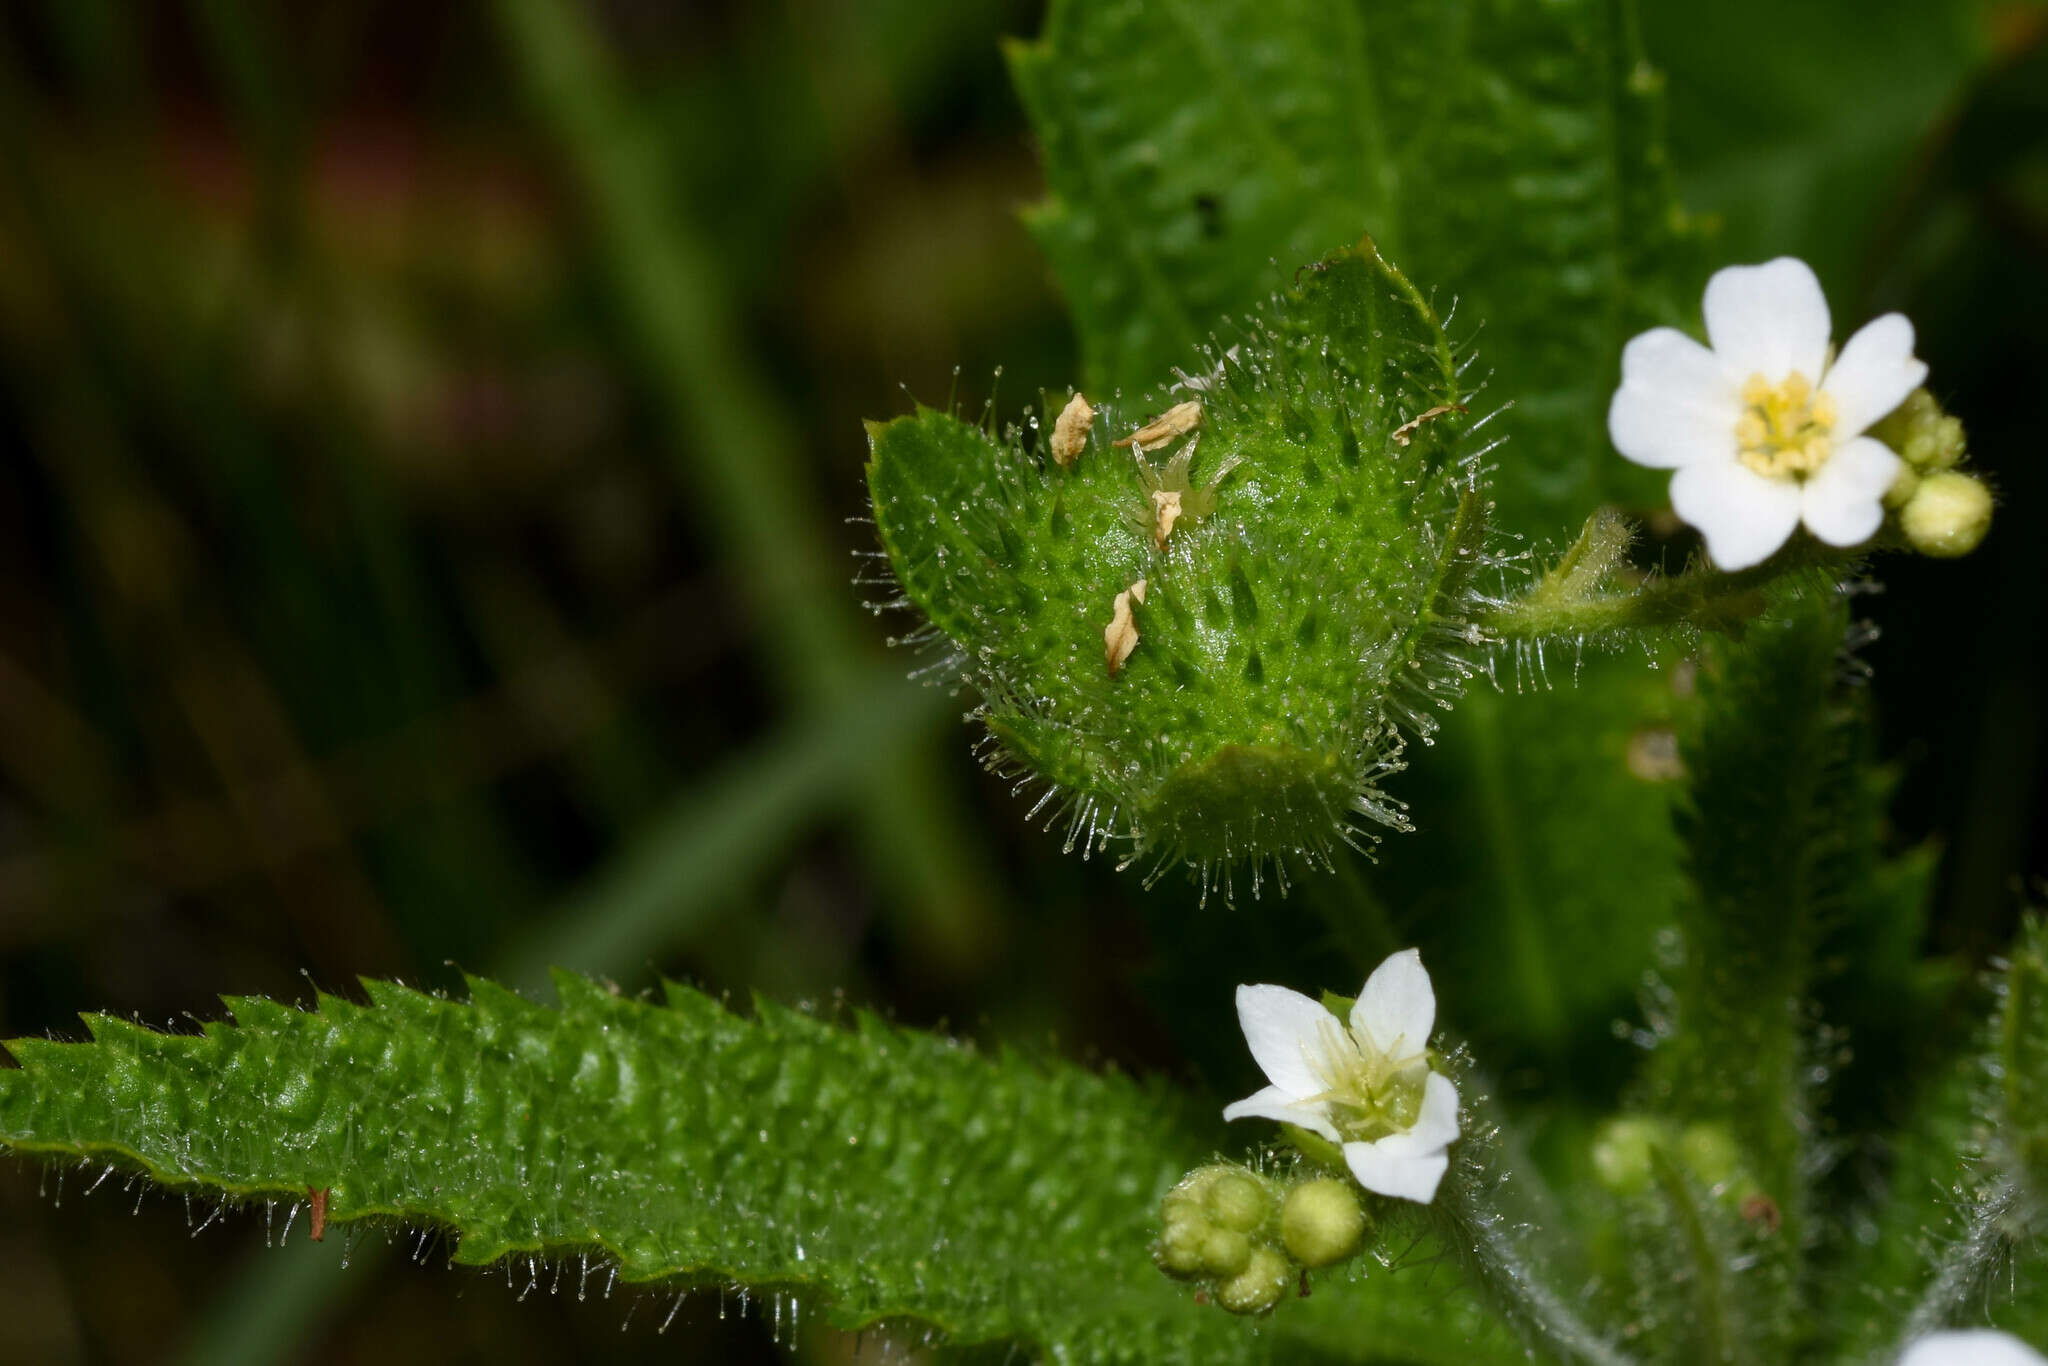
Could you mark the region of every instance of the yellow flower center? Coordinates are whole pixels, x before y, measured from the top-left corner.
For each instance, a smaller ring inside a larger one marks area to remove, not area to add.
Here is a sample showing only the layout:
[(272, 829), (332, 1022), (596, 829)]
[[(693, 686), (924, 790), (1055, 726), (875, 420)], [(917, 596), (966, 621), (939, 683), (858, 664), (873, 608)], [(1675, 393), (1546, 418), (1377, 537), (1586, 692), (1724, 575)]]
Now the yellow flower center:
[(1761, 373), (1750, 376), (1740, 392), (1745, 411), (1736, 426), (1740, 460), (1747, 468), (1767, 477), (1785, 480), (1804, 479), (1825, 464), (1832, 451), (1831, 432), (1838, 417), (1833, 397), (1824, 392), (1816, 393), (1803, 373), (1795, 371), (1774, 386)]
[(1330, 1120), (1345, 1141), (1369, 1142), (1412, 1128), (1420, 1113), (1429, 1066), (1425, 1053), (1397, 1059), (1380, 1052), (1371, 1041), (1333, 1018), (1324, 1028), (1321, 1048), (1309, 1061), (1324, 1089), (1308, 1101), (1325, 1103)]

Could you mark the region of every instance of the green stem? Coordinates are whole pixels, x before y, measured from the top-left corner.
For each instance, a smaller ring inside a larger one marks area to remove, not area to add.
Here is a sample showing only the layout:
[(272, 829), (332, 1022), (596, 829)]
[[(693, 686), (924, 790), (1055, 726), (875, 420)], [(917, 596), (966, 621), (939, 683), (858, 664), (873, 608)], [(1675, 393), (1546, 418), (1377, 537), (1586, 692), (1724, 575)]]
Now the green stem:
[(1445, 1244), (1463, 1264), (1477, 1289), (1539, 1355), (1588, 1366), (1627, 1366), (1633, 1360), (1581, 1319), (1567, 1300), (1552, 1288), (1542, 1268), (1527, 1255), (1516, 1239), (1517, 1225), (1487, 1202), (1472, 1171), (1453, 1171), (1428, 1209), (1429, 1220)]
[(1694, 1358), (1704, 1366), (1717, 1366), (1732, 1359), (1724, 1268), (1695, 1197), (1682, 1171), (1662, 1147), (1651, 1147), (1650, 1158), (1654, 1179), (1681, 1231), (1695, 1273), (1692, 1282), (1692, 1313), (1687, 1316)]
[(1584, 547), (1597, 528), (1592, 521), (1574, 548), (1523, 597), (1476, 613), (1476, 624), (1500, 640), (1530, 640), (1686, 625), (1707, 629), (1726, 629), (1756, 616), (1764, 608), (1763, 590), (1775, 583), (1819, 567), (1847, 571), (1861, 558), (1861, 552), (1843, 551), (1804, 536), (1761, 564), (1731, 574), (1700, 565), (1673, 576), (1658, 576), (1624, 592), (1592, 592), (1606, 568), (1589, 574), (1591, 558)]
[(1900, 1335), (1900, 1346), (1926, 1334), (1952, 1325), (1962, 1307), (1981, 1290), (1994, 1268), (2011, 1253), (2010, 1230), (2021, 1192), (2017, 1182), (2007, 1177), (1975, 1193), (1962, 1234), (1941, 1251), (1927, 1287), (1904, 1322)]

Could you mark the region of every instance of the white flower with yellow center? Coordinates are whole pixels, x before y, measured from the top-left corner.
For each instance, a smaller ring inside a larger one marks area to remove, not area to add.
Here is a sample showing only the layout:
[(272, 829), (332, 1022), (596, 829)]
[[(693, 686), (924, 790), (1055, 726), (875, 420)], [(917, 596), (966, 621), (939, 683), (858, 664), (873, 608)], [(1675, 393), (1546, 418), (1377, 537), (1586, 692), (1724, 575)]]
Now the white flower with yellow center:
[(1380, 1194), (1428, 1204), (1448, 1166), (1447, 1146), (1459, 1136), (1458, 1093), (1451, 1080), (1433, 1068), (1428, 1046), (1436, 1009), (1432, 984), (1416, 950), (1408, 949), (1388, 957), (1368, 978), (1345, 1022), (1306, 995), (1275, 985), (1242, 985), (1237, 990), (1238, 1013), (1250, 1050), (1272, 1085), (1224, 1109), (1225, 1120), (1257, 1116), (1295, 1125), (1340, 1145), (1349, 1169), (1363, 1187)]
[(1832, 357), (1830, 314), (1818, 280), (1805, 262), (1781, 257), (1763, 265), (1722, 268), (1706, 286), (1703, 309), (1711, 349), (1672, 328), (1656, 328), (1632, 339), (1622, 353), (1622, 380), (1609, 411), (1609, 435), (1620, 454), (1641, 465), (1675, 470), (1669, 494), (1676, 514), (1702, 532), (1712, 559), (1725, 571), (1754, 566), (1776, 551), (1800, 524), (1831, 546), (1853, 546), (1875, 534), (1883, 519), (1882, 498), (1902, 466), (1897, 454), (1864, 432), (1920, 386), (1928, 368), (1913, 356), (1914, 328), (1902, 314), (1887, 314), (1865, 325)]

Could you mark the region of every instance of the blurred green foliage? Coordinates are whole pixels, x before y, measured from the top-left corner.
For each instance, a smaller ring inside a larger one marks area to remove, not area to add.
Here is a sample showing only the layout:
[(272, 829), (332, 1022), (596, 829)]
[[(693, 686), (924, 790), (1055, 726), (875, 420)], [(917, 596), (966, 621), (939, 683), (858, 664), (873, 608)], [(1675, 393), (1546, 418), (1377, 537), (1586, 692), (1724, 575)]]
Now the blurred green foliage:
[[(287, 996), (373, 972), (445, 987), (463, 967), (579, 966), (643, 986), (654, 968), (795, 1000), (840, 990), (905, 1017), (1239, 1083), (1246, 1069), (1219, 983), (1255, 978), (1351, 988), (1357, 963), (1410, 939), (1477, 985), (1446, 1013), (1500, 1052), (1503, 1097), (1613, 1096), (1632, 1051), (1609, 1033), (1677, 889), (1657, 872), (1669, 785), (1615, 786), (1613, 766), (1657, 758), (1682, 698), (1631, 659), (1551, 663), (1551, 695), (1473, 698), (1408, 780), (1419, 836), (1296, 895), (1330, 930), (1308, 938), (1273, 915), (1204, 913), (1171, 881), (1147, 899), (1101, 865), (1063, 858), (967, 756), (955, 701), (908, 688), (847, 581), (863, 548), (860, 423), (952, 391), (1001, 415), (1110, 365), (1091, 318), (1142, 326), (1154, 309), (1075, 305), (1080, 349), (1016, 210), (1042, 186), (997, 44), (1041, 28), (1031, 4), (397, 6), (365, 0), (279, 10), (227, 0), (25, 0), (0, 16), (0, 431), (10, 472), (0, 539), (0, 1029), (70, 1032), (87, 1004), (170, 1020), (226, 991)], [(1643, 6), (1641, 46), (1661, 76), (1678, 197), (1704, 229), (1700, 262), (1807, 256), (1844, 320), (1902, 306), (2005, 505), (1985, 551), (1959, 565), (1887, 564), (1888, 593), (1857, 605), (1894, 632), (1874, 645), (1881, 752), (1902, 766), (1888, 845), (1945, 843), (1932, 942), (1979, 959), (2011, 931), (2014, 873), (2042, 871), (2038, 665), (2048, 594), (2037, 404), (2048, 302), (2048, 30), (2031, 4)], [(261, 1255), (249, 1219), (223, 1219), (187, 1248), (176, 1202), (39, 1198), (35, 1175), (0, 1175), (0, 1356), (38, 1361), (249, 1360), (538, 1360), (574, 1357), (627, 1315), (621, 1302), (516, 1296), (364, 1257), (339, 1281), (375, 1314), (320, 1307), (337, 1280), (322, 1248)], [(1329, 200), (1345, 241), (1364, 226), (1511, 348), (1563, 316), (1618, 343), (1629, 322), (1542, 297), (1465, 295), (1477, 205), (1429, 201), (1436, 167), (1520, 163), (1457, 141), (1458, 112), (1491, 93), (1467, 54), (1523, 59), (1507, 6), (1360, 9), (1424, 57), (1395, 105), (1415, 118), (1378, 181)], [(693, 1300), (663, 1340), (636, 1314), (617, 1359), (768, 1353), (766, 1327)], [(1574, 800), (1565, 762), (1595, 767), (1616, 858), (1547, 869), (1546, 819)], [(1232, 198), (1266, 163), (1257, 119), (1208, 129), (1166, 172), (1236, 167), (1214, 197), (1227, 225), (1264, 221)], [(1517, 442), (1613, 474), (1596, 429), (1605, 373), (1566, 375), (1570, 436), (1545, 436), (1539, 404)], [(1161, 67), (1160, 98), (1222, 78), (1178, 38), (1111, 41), (1110, 57)], [(1332, 242), (1285, 235), (1216, 266), (1258, 295)], [(1425, 889), (1418, 873), (1478, 841), (1514, 840), (1536, 863)], [(1202, 188), (1189, 181), (1125, 234), (1171, 236), (1202, 258)], [(1621, 20), (1543, 80), (1622, 65), (1655, 95)], [(1431, 936), (1447, 904), (1509, 907), (1506, 943)], [(1642, 131), (1639, 114), (1591, 109), (1550, 129), (1564, 147)], [(1569, 730), (1571, 712), (1607, 712), (1606, 740), (1562, 758), (1510, 747)], [(1871, 1125), (1903, 1112), (1914, 1077), (1855, 1082)], [(1571, 1113), (1533, 1107), (1553, 1167), (1579, 1150)], [(1842, 983), (1848, 1018), (1885, 1028), (1884, 1002)], [(853, 1343), (807, 1327), (800, 1352), (834, 1361)], [(1414, 213), (1372, 221), (1390, 175)], [(1937, 1078), (1951, 1015), (1920, 1041)], [(1855, 1152), (1842, 1170), (1879, 1175), (1886, 1155)], [(1306, 78), (1282, 55), (1266, 90)], [(1613, 238), (1609, 271), (1643, 238)]]

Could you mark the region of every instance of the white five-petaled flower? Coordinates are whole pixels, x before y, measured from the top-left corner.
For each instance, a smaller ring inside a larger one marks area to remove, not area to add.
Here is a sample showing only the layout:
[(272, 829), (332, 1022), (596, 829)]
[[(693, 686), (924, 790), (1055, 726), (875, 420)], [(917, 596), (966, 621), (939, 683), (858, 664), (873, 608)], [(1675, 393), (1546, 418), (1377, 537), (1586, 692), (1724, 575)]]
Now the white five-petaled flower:
[(1914, 330), (1903, 314), (1885, 314), (1858, 330), (1835, 356), (1830, 353), (1831, 319), (1819, 282), (1807, 264), (1788, 256), (1760, 265), (1723, 268), (1708, 281), (1702, 306), (1711, 349), (1672, 328), (1656, 328), (1632, 338), (1622, 353), (1622, 381), (1609, 410), (1609, 433), (1620, 454), (1641, 465), (1675, 470), (1669, 494), (1676, 514), (1702, 532), (1713, 560), (1726, 571), (1756, 565), (1782, 546), (1801, 522), (1824, 543), (1849, 547), (1870, 538), (1883, 520), (1881, 501), (1902, 465), (1896, 453), (1864, 432), (1920, 386), (1928, 368), (1913, 356)]
[(1238, 1016), (1252, 1054), (1272, 1084), (1225, 1109), (1224, 1118), (1262, 1117), (1293, 1124), (1341, 1145), (1347, 1165), (1362, 1187), (1381, 1194), (1428, 1204), (1448, 1166), (1447, 1146), (1459, 1136), (1458, 1095), (1452, 1080), (1431, 1068), (1428, 1046), (1435, 1016), (1435, 996), (1417, 949), (1391, 955), (1370, 975), (1345, 1022), (1308, 996), (1277, 985), (1241, 985), (1237, 991)]
[(1915, 1340), (1900, 1358), (1899, 1366), (2044, 1366), (2048, 1359), (2013, 1335), (1991, 1329), (1934, 1332)]

